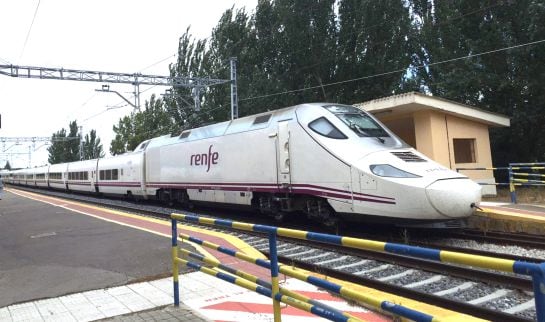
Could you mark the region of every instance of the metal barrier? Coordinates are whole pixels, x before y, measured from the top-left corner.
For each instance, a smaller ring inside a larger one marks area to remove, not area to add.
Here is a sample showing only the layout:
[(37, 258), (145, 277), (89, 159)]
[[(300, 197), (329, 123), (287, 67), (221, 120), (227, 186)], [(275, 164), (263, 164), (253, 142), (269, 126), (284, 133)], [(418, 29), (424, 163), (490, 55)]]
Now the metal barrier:
[(517, 172), (515, 171), (526, 170), (524, 171), (533, 170), (545, 170), (545, 163), (539, 162), (541, 163), (510, 163), (508, 167), (495, 167), (487, 168), (483, 167), (469, 168), (456, 168), (457, 171), (464, 170), (474, 170), (478, 171), (493, 170), (503, 170), (508, 171), (509, 182), (505, 183), (478, 183), (481, 185), (509, 186), (510, 192), (511, 202), (515, 204), (517, 203), (516, 186), (522, 186), (526, 187), (533, 186), (545, 186), (545, 180), (541, 180), (529, 179), (532, 178), (545, 178), (545, 173), (539, 173)]
[[(204, 217), (179, 214), (172, 214), (173, 248), (172, 254), (173, 262), (175, 304), (179, 305), (178, 288), (178, 263), (187, 264), (184, 260), (177, 258), (177, 232), (176, 228), (178, 220), (203, 224), (213, 226), (228, 227), (240, 230), (265, 233), (269, 236), (270, 262), (262, 259), (253, 258), (243, 253), (232, 250), (183, 234), (179, 235), (191, 241), (271, 270), (272, 289), (252, 284), (250, 288), (259, 293), (273, 298), (275, 317), (275, 322), (279, 313), (279, 301), (289, 303), (278, 287), (278, 272), (305, 281), (333, 292), (349, 299), (362, 302), (395, 315), (418, 321), (438, 321), (437, 318), (390, 302), (378, 299), (359, 293), (344, 286), (338, 285), (311, 275), (295, 271), (284, 265), (278, 265), (276, 249), (276, 236), (286, 237), (344, 246), (351, 248), (361, 249), (398, 254), (430, 260), (470, 266), (512, 273), (528, 275), (532, 278), (533, 284), (537, 321), (545, 322), (545, 263), (538, 264), (484, 256), (473, 255), (442, 250), (369, 240), (296, 230), (263, 225), (258, 225)], [(251, 283), (243, 278), (244, 282), (220, 272), (215, 272), (215, 276), (242, 286)], [(205, 268), (194, 264), (190, 264), (195, 268), (206, 272)], [(308, 307), (302, 308), (319, 315)], [(345, 314), (342, 321), (348, 321)], [(319, 306), (313, 305), (318, 311)], [(329, 315), (324, 317), (332, 319)]]
[[(366, 295), (344, 286), (293, 269), (289, 266), (279, 265), (277, 257), (277, 249), (276, 240), (277, 236), (283, 236), (301, 239), (307, 239), (325, 243), (334, 243), (339, 238), (348, 238), (338, 236), (260, 225), (196, 216), (177, 214), (171, 214), (172, 234), (172, 255), (174, 298), (174, 304), (179, 306), (179, 297), (178, 264), (182, 264), (223, 280), (235, 284), (273, 299), (274, 322), (281, 321), (280, 310), (280, 302), (296, 307), (333, 321), (362, 321), (358, 318), (293, 292), (279, 287), (278, 272), (309, 283), (349, 299), (361, 302), (394, 315), (416, 321), (440, 321), (432, 316), (400, 305)], [(229, 227), (241, 230), (267, 233), (269, 240), (269, 247), (270, 261), (253, 257), (243, 253), (184, 234), (177, 234), (177, 221), (194, 222), (214, 226)], [(216, 260), (184, 250), (178, 250), (177, 237), (193, 242), (267, 269), (271, 271), (271, 284), (252, 275), (222, 264)], [(230, 273), (226, 274), (216, 269), (212, 269), (178, 257), (178, 251), (187, 256)], [(380, 244), (380, 242), (357, 240), (371, 245)], [(349, 244), (353, 242), (358, 239), (351, 238)]]

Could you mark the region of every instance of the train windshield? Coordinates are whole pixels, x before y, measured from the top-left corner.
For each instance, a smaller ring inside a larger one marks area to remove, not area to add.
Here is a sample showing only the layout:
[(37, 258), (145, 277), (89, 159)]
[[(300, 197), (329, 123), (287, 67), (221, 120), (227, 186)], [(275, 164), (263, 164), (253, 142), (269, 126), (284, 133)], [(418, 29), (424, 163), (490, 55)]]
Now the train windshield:
[(371, 117), (362, 111), (352, 106), (344, 105), (325, 105), (324, 107), (340, 119), (353, 131), (360, 137), (374, 137), (378, 138), (383, 137), (389, 137), (389, 134)]

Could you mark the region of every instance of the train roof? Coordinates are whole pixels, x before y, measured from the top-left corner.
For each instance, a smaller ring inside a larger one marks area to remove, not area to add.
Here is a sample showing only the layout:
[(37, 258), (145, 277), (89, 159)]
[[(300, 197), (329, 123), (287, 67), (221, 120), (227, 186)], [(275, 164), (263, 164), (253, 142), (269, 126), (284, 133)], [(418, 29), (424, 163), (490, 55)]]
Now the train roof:
[[(182, 131), (179, 135), (173, 136), (167, 135), (155, 138), (143, 142), (134, 150), (137, 151), (153, 147), (167, 145), (180, 142), (197, 140), (254, 130), (268, 127), (270, 123), (276, 119), (282, 118), (289, 114), (293, 114), (295, 109), (302, 105), (293, 106), (252, 115), (232, 120), (222, 122)], [(324, 105), (319, 103), (304, 104), (307, 105)]]

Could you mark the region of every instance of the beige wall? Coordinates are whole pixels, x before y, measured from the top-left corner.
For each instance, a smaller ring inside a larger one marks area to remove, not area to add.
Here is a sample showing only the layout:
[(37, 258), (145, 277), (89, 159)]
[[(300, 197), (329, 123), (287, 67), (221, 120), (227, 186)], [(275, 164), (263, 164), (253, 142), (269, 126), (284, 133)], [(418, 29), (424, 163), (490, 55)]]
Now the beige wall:
[(382, 122), (406, 143), (415, 148), (416, 148), (415, 126), (412, 116), (409, 116), (398, 119), (386, 120)]
[[(390, 115), (378, 116), (381, 121), (405, 141), (422, 153), (439, 163), (454, 170), (461, 167), (473, 168), (478, 167), (492, 167), (492, 163), (488, 128), (486, 124), (475, 122), (432, 110), (421, 110), (409, 115), (399, 116)], [(475, 163), (455, 163), (453, 139), (475, 139)], [(493, 171), (467, 170), (461, 172), (474, 180), (482, 182), (494, 182)], [(495, 194), (495, 187), (488, 185), (486, 194)]]
[[(488, 126), (487, 125), (451, 116), (447, 116), (448, 131), (450, 140), (450, 159), (454, 169), (460, 167), (492, 167), (491, 151), (490, 146)], [(452, 145), (453, 140), (458, 138), (475, 138), (475, 155), (476, 163), (455, 163), (454, 154), (454, 148)], [(493, 177), (492, 171), (461, 171), (473, 179), (480, 179)]]

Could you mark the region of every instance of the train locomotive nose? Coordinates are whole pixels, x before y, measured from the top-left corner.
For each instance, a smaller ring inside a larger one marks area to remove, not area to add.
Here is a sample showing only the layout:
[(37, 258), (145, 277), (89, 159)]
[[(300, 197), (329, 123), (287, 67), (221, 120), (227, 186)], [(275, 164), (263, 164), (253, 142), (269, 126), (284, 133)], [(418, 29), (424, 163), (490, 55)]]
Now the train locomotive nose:
[(452, 218), (466, 217), (471, 215), (473, 212), (472, 204), (478, 204), (481, 199), (481, 187), (474, 182), (468, 179), (449, 179), (447, 180), (439, 180), (429, 185), (426, 189), (426, 194), (429, 201), (434, 208), (441, 214), (447, 217)]

